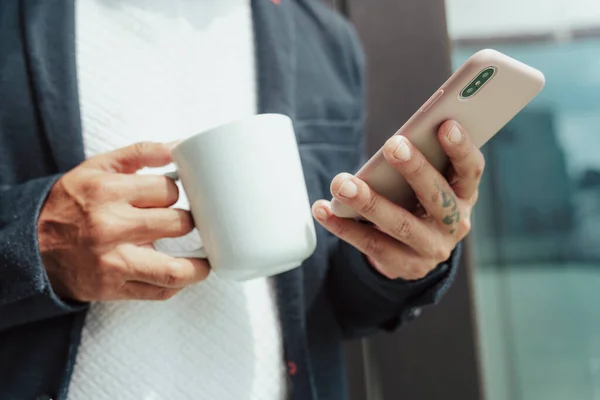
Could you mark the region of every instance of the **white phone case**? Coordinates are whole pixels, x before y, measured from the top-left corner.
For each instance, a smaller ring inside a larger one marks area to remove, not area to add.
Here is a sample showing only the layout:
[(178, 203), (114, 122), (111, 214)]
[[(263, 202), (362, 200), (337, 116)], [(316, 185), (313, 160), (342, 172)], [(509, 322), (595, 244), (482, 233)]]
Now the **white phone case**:
[[(486, 49), (476, 53), (465, 62), (395, 134), (405, 136), (420, 150), (436, 169), (442, 171), (448, 166), (448, 160), (437, 139), (437, 131), (442, 123), (451, 119), (460, 123), (467, 131), (477, 146), (481, 147), (530, 102), (542, 89), (545, 83), (544, 75), (538, 70), (494, 50)], [(410, 209), (416, 204), (413, 191), (400, 174), (387, 163), (380, 149), (355, 175), (367, 183), (378, 193), (405, 208)], [(480, 73), (490, 67), (494, 68), (494, 74), (472, 97), (462, 98), (461, 93)], [(360, 218), (360, 214), (333, 198), (332, 211), (336, 216), (348, 218)]]

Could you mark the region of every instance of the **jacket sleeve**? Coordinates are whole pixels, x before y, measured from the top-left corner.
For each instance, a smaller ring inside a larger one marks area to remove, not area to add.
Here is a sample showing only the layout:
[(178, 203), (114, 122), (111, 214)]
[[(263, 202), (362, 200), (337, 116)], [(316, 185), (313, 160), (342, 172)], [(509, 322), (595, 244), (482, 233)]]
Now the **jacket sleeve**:
[(377, 330), (394, 330), (420, 315), (422, 307), (437, 303), (449, 288), (456, 274), (462, 246), (459, 244), (447, 262), (441, 264), (427, 276), (417, 281), (391, 280), (379, 274), (358, 250), (338, 240), (332, 257), (328, 279), (328, 291), (339, 324), (346, 338), (356, 338), (365, 336)]
[(0, 331), (19, 325), (85, 309), (85, 304), (67, 302), (59, 299), (50, 286), (39, 252), (37, 236), (37, 221), (42, 206), (50, 190), (60, 175), (31, 180), (21, 184), (0, 186)]
[[(329, 243), (329, 251), (330, 257), (326, 288), (339, 324), (345, 336), (349, 338), (361, 337), (379, 329), (393, 330), (420, 315), (422, 307), (434, 304), (439, 301), (449, 288), (455, 276), (459, 261), (461, 250), (460, 243), (455, 249), (448, 260), (438, 266), (429, 275), (418, 281), (391, 280), (378, 273), (358, 250), (340, 240), (332, 239)], [(347, 46), (352, 62), (354, 92), (356, 97), (364, 106), (365, 90), (365, 57), (356, 31), (348, 24)], [(366, 160), (358, 153), (354, 159), (361, 160), (359, 164), (353, 166), (356, 171)], [(324, 171), (326, 176), (334, 176), (338, 171)], [(355, 152), (360, 153), (362, 149), (357, 148)]]

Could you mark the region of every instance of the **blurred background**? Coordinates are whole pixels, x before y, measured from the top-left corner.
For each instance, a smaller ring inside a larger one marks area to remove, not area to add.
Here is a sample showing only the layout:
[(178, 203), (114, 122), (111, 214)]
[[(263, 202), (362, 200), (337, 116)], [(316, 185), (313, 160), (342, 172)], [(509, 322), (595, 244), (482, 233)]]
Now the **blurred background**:
[[(488, 400), (557, 400), (561, 399), (600, 400), (600, 153), (600, 2), (596, 0), (552, 0), (541, 3), (531, 0), (447, 0), (448, 31), (453, 44), (451, 51), (453, 68), (458, 68), (476, 49), (492, 47), (536, 67), (546, 73), (547, 85), (538, 98), (510, 123), (484, 150), (489, 167), (483, 182), (481, 202), (474, 215), (472, 241), (474, 300), (485, 391)], [(478, 11), (493, 18), (476, 18)]]
[(467, 253), (456, 284), (439, 306), (428, 310), (403, 331), (348, 345), (350, 388), (355, 399), (390, 399), (585, 400), (600, 400), (600, 1), (596, 0), (425, 0), (330, 0), (330, 4), (345, 13), (355, 24), (366, 48), (369, 67), (369, 152), (373, 151), (411, 115), (447, 77), (478, 49), (494, 48), (538, 68), (546, 74), (547, 84), (541, 95), (484, 147), (487, 165), (481, 188), (481, 197), (473, 218), (474, 228), (467, 242)]

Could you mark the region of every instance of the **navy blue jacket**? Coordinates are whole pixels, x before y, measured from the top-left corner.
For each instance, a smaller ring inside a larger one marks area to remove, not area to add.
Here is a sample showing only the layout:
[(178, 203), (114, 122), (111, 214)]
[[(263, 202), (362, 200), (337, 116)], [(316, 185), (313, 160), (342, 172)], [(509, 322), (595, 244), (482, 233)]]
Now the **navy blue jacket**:
[[(21, 400), (41, 398), (65, 399), (87, 305), (59, 300), (50, 286), (38, 251), (36, 221), (42, 205), (52, 185), (65, 172), (79, 164), (84, 159), (77, 87), (74, 36), (74, 0), (1, 0), (0, 5), (0, 400)], [(362, 160), (364, 111), (364, 60), (356, 34), (346, 20), (314, 0), (252, 0), (255, 32), (260, 111), (288, 114), (294, 121), (307, 185), (312, 201), (329, 197), (329, 182), (339, 172), (356, 170)], [(418, 308), (436, 302), (449, 286), (456, 269), (458, 250), (453, 253), (452, 258), (420, 281), (388, 280), (373, 270), (358, 251), (318, 227), (318, 246), (313, 256), (299, 268), (276, 277), (277, 294), (293, 399), (322, 399), (341, 400), (347, 398), (342, 348), (342, 339), (362, 337), (379, 329), (394, 329), (412, 318)]]

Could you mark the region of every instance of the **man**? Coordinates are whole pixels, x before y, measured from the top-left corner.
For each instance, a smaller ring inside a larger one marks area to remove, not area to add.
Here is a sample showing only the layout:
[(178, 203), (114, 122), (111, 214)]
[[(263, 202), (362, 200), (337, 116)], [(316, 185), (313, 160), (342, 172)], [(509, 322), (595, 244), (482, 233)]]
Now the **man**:
[[(0, 335), (0, 399), (346, 399), (341, 340), (360, 337), (381, 329), (393, 330), (417, 316), (419, 308), (437, 301), (451, 282), (458, 260), (458, 244), (469, 230), (469, 216), (476, 199), (484, 159), (457, 123), (449, 122), (440, 127), (439, 140), (454, 165), (450, 183), (440, 175), (406, 139), (396, 138), (386, 143), (385, 157), (414, 187), (424, 211), (416, 216), (378, 196), (363, 182), (345, 172), (360, 167), (363, 136), (363, 60), (355, 33), (343, 19), (314, 0), (113, 0), (4, 0), (0, 5)], [(319, 222), (317, 250), (301, 267), (270, 279), (260, 279), (244, 284), (225, 282), (211, 275), (209, 264), (200, 260), (176, 259), (152, 248), (159, 240), (176, 242), (193, 229), (189, 212), (171, 207), (182, 195), (171, 181), (157, 175), (135, 174), (139, 169), (162, 167), (170, 163), (170, 144), (207, 127), (255, 113), (281, 112), (293, 118), (315, 218)], [(362, 214), (372, 225), (333, 217), (327, 200), (330, 194)], [(459, 214), (448, 215), (441, 199), (455, 198)]]

